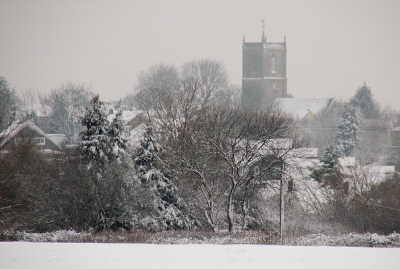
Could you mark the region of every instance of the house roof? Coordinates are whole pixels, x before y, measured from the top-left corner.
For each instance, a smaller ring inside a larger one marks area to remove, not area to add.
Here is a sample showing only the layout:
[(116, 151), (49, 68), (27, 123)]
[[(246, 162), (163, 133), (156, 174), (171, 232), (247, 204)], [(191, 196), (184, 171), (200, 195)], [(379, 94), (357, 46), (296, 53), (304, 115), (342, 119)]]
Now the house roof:
[(294, 116), (296, 120), (300, 120), (304, 118), (310, 112), (314, 114), (314, 115), (325, 109), (329, 107), (333, 99), (334, 98), (322, 98), (318, 99), (306, 98), (276, 98), (273, 103), (273, 106), (281, 109), (285, 112), (290, 114)]
[[(124, 124), (128, 123), (142, 113), (144, 112), (140, 110), (131, 111), (125, 110), (123, 111), (122, 112), (122, 120), (124, 123)], [(110, 122), (115, 118), (116, 114), (111, 114), (107, 116), (107, 118)]]
[(354, 167), (356, 165), (356, 161), (355, 157), (342, 157), (338, 158), (339, 163), (343, 168), (343, 166), (350, 167)]
[(36, 132), (45, 137), (45, 138), (49, 140), (56, 146), (60, 149), (62, 149), (62, 148), (58, 142), (50, 135), (50, 136), (45, 133), (37, 126), (30, 120), (27, 120), (29, 121), (15, 123), (11, 125), (5, 130), (1, 133), (0, 132), (0, 137), (4, 138), (4, 139), (0, 144), (0, 148), (3, 146), (23, 129), (26, 127)]

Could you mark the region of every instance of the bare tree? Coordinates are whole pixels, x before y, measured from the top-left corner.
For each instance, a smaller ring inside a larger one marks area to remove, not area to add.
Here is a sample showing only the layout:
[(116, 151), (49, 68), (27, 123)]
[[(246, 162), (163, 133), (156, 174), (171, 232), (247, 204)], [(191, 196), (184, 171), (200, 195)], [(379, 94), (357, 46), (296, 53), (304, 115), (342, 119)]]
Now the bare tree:
[[(217, 94), (223, 91), (222, 84), (214, 87), (209, 85), (204, 89), (205, 83), (197, 78), (188, 77), (173, 91), (164, 88), (152, 89), (140, 92), (137, 97), (140, 108), (146, 111), (160, 142), (165, 150), (164, 161), (173, 168), (177, 175), (177, 180), (181, 191), (186, 193), (190, 206), (198, 209), (206, 223), (213, 230), (217, 230), (221, 217), (221, 211), (225, 212), (225, 220), (231, 232), (234, 227), (234, 215), (233, 210), (239, 191), (247, 189), (244, 200), (248, 201), (251, 194), (250, 187), (257, 177), (249, 171), (250, 165), (267, 154), (273, 154), (276, 158), (262, 172), (272, 171), (277, 165), (286, 163), (286, 156), (303, 143), (297, 138), (292, 119), (278, 111), (259, 112), (245, 111), (226, 102), (226, 107), (215, 102)], [(278, 141), (290, 141), (286, 147), (277, 149)], [(193, 64), (188, 70), (194, 70)]]
[(39, 95), (42, 113), (47, 116), (51, 122), (73, 142), (78, 136), (81, 127), (80, 120), (80, 116), (82, 116), (87, 106), (89, 105), (91, 96), (92, 94), (89, 87), (84, 84), (76, 84), (69, 82), (61, 85), (58, 89), (54, 89), (47, 95)]
[(181, 74), (182, 80), (192, 84), (196, 83), (201, 85), (200, 90), (197, 98), (199, 102), (204, 104), (209, 102), (214, 101), (218, 94), (224, 91), (228, 88), (228, 76), (224, 64), (214, 59), (203, 59), (199, 60), (193, 60), (188, 62), (182, 66), (182, 70)]
[[(218, 212), (218, 200), (221, 200), (223, 189), (218, 182), (219, 178), (216, 175), (216, 167), (210, 164), (217, 164), (213, 158), (209, 158), (201, 141), (195, 141), (193, 124), (206, 109), (197, 100), (198, 94), (200, 90), (200, 85), (185, 81), (176, 90), (172, 91), (168, 89), (151, 89), (140, 92), (137, 96), (137, 100), (140, 108), (146, 111), (150, 121), (156, 131), (154, 135), (158, 135), (164, 149), (164, 155), (163, 157), (170, 167), (174, 169), (179, 178), (178, 183), (181, 188), (182, 196), (187, 197), (187, 204), (190, 211), (200, 211), (200, 215), (202, 216), (209, 227), (214, 231), (218, 230), (219, 213)], [(183, 178), (188, 180), (181, 180)]]
[(345, 102), (340, 100), (334, 100), (332, 104), (327, 108), (321, 111), (317, 115), (317, 123), (310, 127), (309, 133), (311, 137), (311, 146), (317, 147), (319, 150), (319, 152), (323, 152), (323, 150), (329, 146), (334, 140), (336, 136), (337, 130), (343, 110)]
[(21, 113), (20, 118), (27, 119), (34, 119), (37, 117), (39, 106), (39, 94), (37, 90), (31, 89), (25, 89), (20, 92), (21, 108), (20, 115)]
[(217, 104), (218, 105), (222, 107), (239, 108), (241, 105), (241, 99), (242, 89), (240, 85), (235, 84), (231, 84), (227, 87), (226, 87), (220, 91), (216, 94)]
[(216, 108), (209, 111), (202, 119), (195, 122), (198, 124), (197, 132), (197, 136), (206, 144), (210, 154), (214, 154), (218, 159), (221, 164), (222, 179), (227, 180), (228, 184), (227, 194), (226, 213), (229, 231), (233, 232), (234, 226), (234, 199), (239, 190), (245, 188), (257, 178), (257, 174), (252, 173), (249, 168), (252, 163), (263, 158), (266, 154), (274, 156), (267, 166), (263, 167), (261, 173), (272, 172), (274, 167), (288, 165), (287, 158), (294, 149), (303, 146), (303, 141), (298, 138), (294, 129), (292, 119), (283, 114), (278, 111), (258, 112), (254, 112), (237, 109), (226, 109)]
[(150, 67), (145, 71), (142, 71), (139, 75), (138, 80), (138, 84), (136, 88), (139, 92), (154, 89), (166, 90), (167, 89), (172, 90), (176, 88), (179, 83), (179, 74), (176, 67), (172, 65), (167, 65), (162, 63), (160, 64), (154, 65)]

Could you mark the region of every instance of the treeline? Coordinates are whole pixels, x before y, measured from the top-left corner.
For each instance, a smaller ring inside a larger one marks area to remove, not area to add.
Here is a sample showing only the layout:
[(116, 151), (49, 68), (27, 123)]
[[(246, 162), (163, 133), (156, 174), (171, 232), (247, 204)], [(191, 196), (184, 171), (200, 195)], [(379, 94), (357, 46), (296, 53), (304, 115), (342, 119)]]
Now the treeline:
[[(135, 229), (158, 230), (198, 228), (216, 230), (223, 228), (232, 231), (237, 227), (261, 226), (262, 218), (257, 210), (257, 196), (260, 185), (255, 174), (248, 168), (263, 155), (260, 149), (268, 149), (275, 157), (274, 162), (263, 168), (263, 172), (271, 171), (278, 165), (285, 163), (288, 153), (302, 145), (302, 141), (297, 139), (290, 118), (278, 112), (255, 112), (212, 105), (201, 107), (188, 103), (186, 98), (166, 98), (161, 97), (148, 112), (149, 118), (138, 145), (130, 146), (124, 134), (120, 112), (111, 123), (107, 120), (102, 102), (95, 95), (80, 122), (86, 127), (80, 135), (79, 145), (74, 148), (66, 149), (62, 154), (46, 155), (38, 151), (32, 143), (19, 144), (1, 158), (1, 227), (32, 231), (45, 231), (63, 229), (86, 230), (123, 229), (130, 230)], [(183, 95), (197, 94), (198, 87), (188, 88), (184, 86), (168, 93)], [(290, 139), (291, 143), (283, 150), (270, 144), (277, 139)], [(140, 103), (154, 96), (150, 93), (140, 97)], [(175, 104), (165, 104), (164, 100), (174, 100)]]
[[(400, 184), (397, 177), (390, 177), (377, 183), (371, 180), (372, 174), (357, 165), (350, 172), (339, 165), (339, 157), (359, 155), (365, 162), (372, 163), (381, 155), (380, 144), (371, 145), (376, 136), (362, 135), (363, 120), (380, 120), (383, 116), (367, 85), (362, 86), (348, 104), (337, 103), (332, 110), (322, 112), (315, 122), (325, 131), (306, 137), (292, 118), (278, 110), (257, 111), (240, 106), (240, 89), (230, 84), (223, 63), (207, 59), (188, 62), (179, 68), (163, 64), (153, 66), (141, 73), (135, 91), (122, 100), (122, 105), (133, 105), (146, 115), (144, 122), (129, 135), (123, 127), (121, 110), (109, 122), (106, 112), (106, 108), (98, 95), (94, 96), (86, 86), (67, 83), (45, 95), (38, 95), (40, 112), (50, 119), (49, 129), (65, 133), (74, 146), (66, 147), (61, 154), (45, 154), (37, 150), (31, 140), (17, 145), (8, 153), (0, 156), (0, 228), (40, 232), (72, 229), (77, 231), (128, 230), (158, 231), (184, 229), (222, 230), (259, 229), (276, 232), (278, 228), (279, 180), (284, 180), (286, 230), (296, 234), (295, 229), (312, 230), (316, 223), (338, 224), (352, 231), (390, 233), (397, 230), (400, 224), (399, 202)], [(22, 103), (3, 78), (0, 93), (10, 101), (1, 103), (3, 129), (16, 118), (23, 120), (36, 118), (32, 94), (26, 92)], [(303, 164), (304, 150), (309, 143), (322, 149), (321, 162), (310, 168), (309, 174)], [(302, 180), (307, 176), (313, 177), (312, 182)]]
[[(70, 136), (77, 132), (76, 118), (83, 128), (74, 147), (69, 147), (61, 154), (46, 155), (38, 151), (30, 141), (17, 145), (8, 153), (1, 156), (0, 170), (1, 176), (0, 210), (2, 227), (31, 231), (46, 231), (62, 229), (86, 230), (127, 229), (163, 230), (176, 229), (203, 229), (216, 231), (223, 229), (268, 227), (270, 223), (261, 212), (260, 205), (262, 199), (259, 176), (276, 170), (285, 164), (290, 153), (305, 144), (293, 127), (293, 120), (279, 111), (257, 112), (240, 108), (237, 96), (237, 89), (229, 85), (224, 65), (212, 59), (188, 62), (179, 73), (174, 67), (163, 65), (151, 67), (140, 75), (137, 90), (133, 97), (136, 106), (147, 114), (146, 122), (139, 128), (140, 138), (136, 143), (130, 140), (124, 130), (120, 112), (111, 122), (107, 120), (104, 104), (100, 101), (99, 96), (94, 96), (81, 117), (76, 113), (84, 98), (71, 98), (87, 92), (75, 91), (66, 85), (42, 99), (54, 124), (60, 129), (63, 125), (61, 119), (68, 123)], [(272, 161), (255, 173), (249, 168), (266, 155), (273, 156)], [(287, 141), (284, 147), (275, 141)]]

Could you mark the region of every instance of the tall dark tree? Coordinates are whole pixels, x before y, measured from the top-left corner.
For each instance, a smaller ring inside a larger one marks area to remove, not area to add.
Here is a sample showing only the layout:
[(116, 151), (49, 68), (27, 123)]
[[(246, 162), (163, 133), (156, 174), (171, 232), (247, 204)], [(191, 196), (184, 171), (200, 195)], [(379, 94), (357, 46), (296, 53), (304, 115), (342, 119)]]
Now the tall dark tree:
[(17, 95), (14, 89), (10, 88), (8, 81), (4, 77), (0, 77), (0, 132), (8, 126), (15, 118), (17, 109), (18, 109), (19, 100)]
[(364, 85), (359, 88), (356, 93), (350, 100), (350, 105), (359, 109), (365, 119), (370, 119), (377, 118), (379, 115), (379, 108), (378, 103), (374, 100), (373, 95), (370, 88), (364, 82)]

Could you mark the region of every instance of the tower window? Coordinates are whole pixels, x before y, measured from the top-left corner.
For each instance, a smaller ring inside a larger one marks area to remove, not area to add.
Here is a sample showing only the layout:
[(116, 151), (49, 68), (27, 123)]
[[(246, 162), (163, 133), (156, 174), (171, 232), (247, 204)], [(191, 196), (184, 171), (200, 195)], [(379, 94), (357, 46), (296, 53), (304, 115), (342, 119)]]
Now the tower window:
[(273, 89), (276, 89), (276, 81), (274, 79), (273, 84)]
[(275, 57), (272, 57), (271, 60), (271, 73), (275, 74), (276, 72), (276, 61)]

